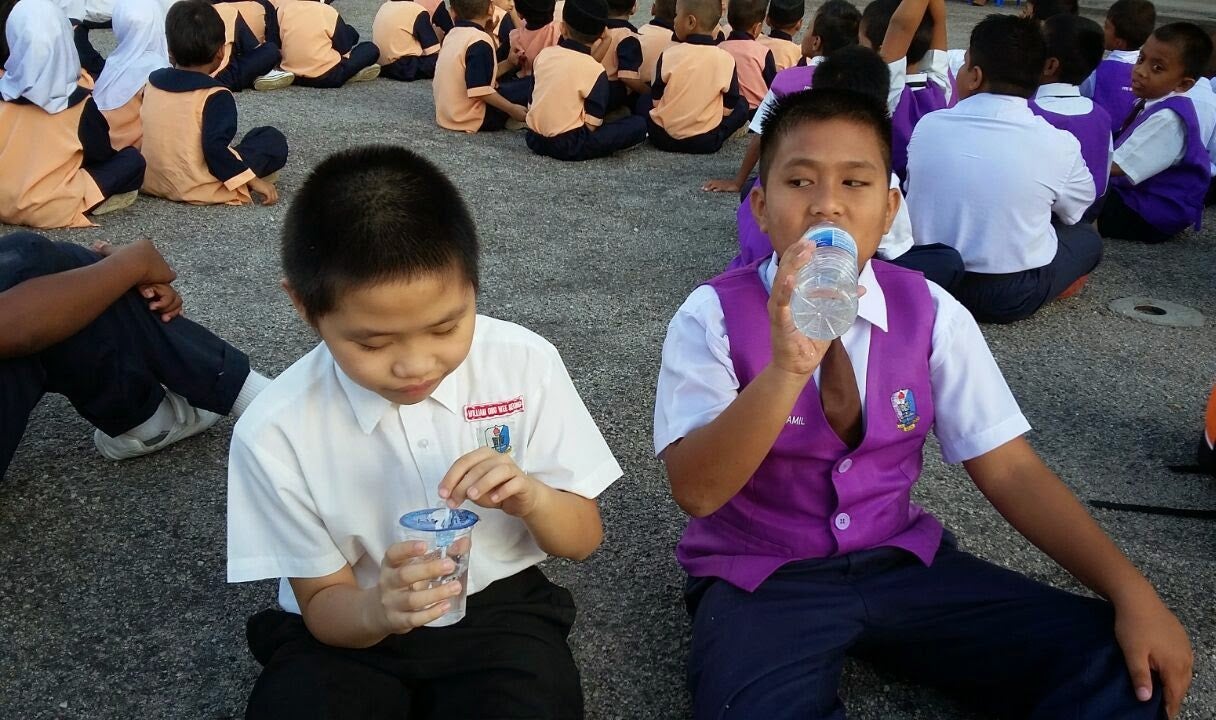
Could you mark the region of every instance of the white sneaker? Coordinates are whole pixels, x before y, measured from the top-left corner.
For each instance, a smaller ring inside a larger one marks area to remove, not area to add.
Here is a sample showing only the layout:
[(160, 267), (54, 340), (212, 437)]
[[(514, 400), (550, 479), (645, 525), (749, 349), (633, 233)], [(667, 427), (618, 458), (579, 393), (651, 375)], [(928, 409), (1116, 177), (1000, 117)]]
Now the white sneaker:
[(379, 76), (381, 71), (381, 66), (377, 64), (373, 64), (361, 70), (355, 75), (350, 78), (349, 82), (360, 82), (373, 80)]
[(175, 418), (174, 426), (161, 437), (148, 444), (128, 434), (111, 437), (99, 430), (95, 431), (94, 438), (95, 446), (102, 455), (113, 460), (124, 460), (156, 452), (172, 444), (202, 432), (214, 425), (222, 416), (215, 413), (194, 408), (184, 398), (166, 390), (166, 397), (170, 402)]
[(272, 69), (271, 71), (255, 79), (253, 86), (255, 90), (262, 91), (267, 91), (281, 89), (289, 86), (294, 83), (295, 77), (294, 73), (276, 69)]
[(108, 198), (92, 210), (90, 214), (98, 216), (124, 209), (133, 204), (138, 199), (138, 191), (131, 191), (131, 192), (114, 195)]

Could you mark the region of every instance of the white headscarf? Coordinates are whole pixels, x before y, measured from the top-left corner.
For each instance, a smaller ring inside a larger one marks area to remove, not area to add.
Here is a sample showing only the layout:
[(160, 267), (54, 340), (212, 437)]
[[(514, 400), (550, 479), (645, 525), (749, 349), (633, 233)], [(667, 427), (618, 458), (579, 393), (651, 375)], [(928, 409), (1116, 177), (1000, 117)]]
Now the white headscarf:
[(6, 36), (11, 54), (5, 65), (5, 74), (0, 80), (0, 99), (11, 101), (23, 97), (52, 114), (66, 110), (70, 97), (76, 89), (81, 70), (80, 60), (74, 44), (71, 25), (59, 6), (50, 0), (19, 0), (7, 20)]
[(104, 69), (97, 81), (93, 96), (100, 110), (109, 111), (123, 106), (143, 88), (151, 72), (169, 66), (165, 28), (165, 10), (160, 0), (116, 0), (113, 13), (113, 30), (118, 42), (117, 48), (106, 61)]

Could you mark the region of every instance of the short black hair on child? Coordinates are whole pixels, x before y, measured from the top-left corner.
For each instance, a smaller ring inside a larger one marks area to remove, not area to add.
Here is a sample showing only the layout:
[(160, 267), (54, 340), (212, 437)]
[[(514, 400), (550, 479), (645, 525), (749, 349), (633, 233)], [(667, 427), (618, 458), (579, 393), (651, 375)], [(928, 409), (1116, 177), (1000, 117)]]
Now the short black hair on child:
[(859, 45), (854, 45), (835, 52), (816, 67), (814, 77), (814, 88), (848, 90), (865, 95), (886, 104), (890, 85), (890, 72), (888, 66), (876, 51)]
[(805, 16), (805, 4), (801, 2), (781, 2), (773, 1), (768, 4), (767, 17), (772, 28), (779, 29), (795, 26)]
[(826, 57), (843, 48), (857, 44), (861, 14), (855, 6), (847, 0), (828, 0), (819, 9), (814, 17), (811, 34), (820, 38), (821, 52)]
[(1091, 19), (1069, 14), (1058, 14), (1046, 20), (1042, 28), (1047, 58), (1056, 58), (1059, 64), (1059, 82), (1078, 86), (1094, 71), (1102, 59), (1104, 50), (1104, 35), (1102, 27)]
[(523, 0), (515, 4), (516, 10), (529, 28), (537, 29), (553, 21), (555, 10), (555, 0)]
[(733, 31), (746, 31), (765, 20), (767, 9), (767, 0), (729, 0), (727, 12), (727, 19)]
[(281, 256), (285, 277), (308, 319), (313, 320), (335, 310), (344, 292), (378, 282), (456, 270), (476, 289), (479, 285), (479, 245), (475, 224), (458, 190), (439, 168), (423, 157), (402, 147), (374, 145), (346, 149), (323, 160), (309, 175), (287, 211), (281, 239)]
[(601, 35), (593, 35), (576, 30), (567, 23), (562, 23), (562, 29), (573, 41), (588, 47), (592, 46), (600, 39)]
[(631, 14), (637, 1), (635, 0), (607, 0), (607, 5), (610, 13), (619, 15), (622, 14)]
[(891, 171), (891, 122), (887, 112), (886, 102), (862, 93), (844, 89), (812, 87), (814, 88), (779, 98), (764, 118), (760, 143), (759, 174), (762, 182), (766, 184), (767, 175), (783, 139), (795, 128), (808, 123), (835, 120), (846, 120), (869, 127), (877, 137), (887, 173)]
[(714, 28), (719, 24), (722, 10), (720, 0), (677, 0), (677, 13), (682, 9), (697, 19), (698, 23), (704, 28)]
[(1203, 77), (1213, 52), (1213, 44), (1210, 35), (1197, 25), (1189, 22), (1178, 22), (1163, 25), (1155, 30), (1152, 35), (1160, 42), (1171, 45), (1179, 52), (1184, 68), (1185, 77), (1195, 79)]
[(1046, 46), (1038, 22), (1030, 18), (1021, 18), (1010, 15), (991, 14), (973, 28), (970, 38), (969, 51), (970, 64), (981, 69), (991, 93), (1030, 98), (1039, 84), (1046, 59)]
[(490, 0), (450, 0), (450, 5), (452, 10), (456, 15), (458, 20), (471, 20), (489, 15), (490, 13)]
[(225, 32), (223, 20), (208, 0), (181, 0), (170, 7), (165, 19), (165, 29), (168, 52), (174, 64), (178, 66), (201, 66), (211, 62), (224, 44)]
[[(865, 8), (861, 16), (861, 24), (864, 28), (865, 35), (871, 46), (876, 49), (880, 48), (884, 41), (892, 16), (900, 4), (900, 0), (873, 0)], [(909, 47), (906, 57), (909, 63), (919, 63), (931, 47), (934, 22), (927, 12), (918, 27)]]
[(654, 0), (652, 11), (653, 17), (657, 19), (670, 21), (675, 19), (676, 13), (676, 0)]
[(1075, 11), (1067, 9), (1063, 0), (1027, 0), (1031, 8), (1031, 17), (1039, 22), (1043, 22), (1060, 14), (1075, 13)]
[(1156, 23), (1156, 13), (1154, 4), (1149, 0), (1116, 0), (1107, 11), (1106, 18), (1112, 23), (1115, 36), (1125, 42), (1128, 50), (1139, 49), (1152, 33)]

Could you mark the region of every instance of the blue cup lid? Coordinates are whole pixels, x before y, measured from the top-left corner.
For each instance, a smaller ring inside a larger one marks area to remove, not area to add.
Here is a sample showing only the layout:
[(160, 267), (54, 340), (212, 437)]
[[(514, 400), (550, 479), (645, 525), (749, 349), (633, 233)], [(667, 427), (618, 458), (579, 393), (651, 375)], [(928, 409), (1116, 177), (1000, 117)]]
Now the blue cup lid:
[(399, 520), (400, 525), (410, 530), (425, 532), (444, 532), (464, 530), (471, 527), (479, 521), (479, 516), (470, 510), (462, 509), (455, 509), (450, 511), (449, 522), (441, 524), (434, 517), (437, 511), (445, 508), (429, 508), (410, 512), (402, 516)]

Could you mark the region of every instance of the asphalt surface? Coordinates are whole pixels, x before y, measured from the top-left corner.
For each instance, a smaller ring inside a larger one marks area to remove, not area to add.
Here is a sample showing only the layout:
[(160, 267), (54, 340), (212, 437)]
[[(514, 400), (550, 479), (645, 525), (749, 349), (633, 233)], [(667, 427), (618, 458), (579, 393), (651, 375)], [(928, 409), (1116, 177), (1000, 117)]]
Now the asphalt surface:
[[(518, 133), (463, 136), (435, 128), (429, 85), (378, 80), (335, 91), (299, 89), (239, 95), (242, 129), (272, 123), (285, 131), (293, 147), (277, 207), (196, 208), (143, 198), (130, 210), (104, 217), (97, 229), (47, 233), (80, 244), (152, 236), (178, 271), (189, 314), (249, 353), (257, 369), (278, 374), (317, 342), (278, 288), (277, 235), (284, 210), (309, 168), (336, 149), (364, 143), (400, 143), (426, 154), (451, 173), (473, 206), (484, 241), (482, 312), (525, 325), (554, 341), (627, 474), (601, 500), (608, 536), (602, 548), (586, 563), (549, 562), (545, 570), (573, 590), (582, 612), (571, 641), (581, 666), (590, 718), (685, 718), (689, 711), (682, 677), (689, 625), (680, 600), (683, 576), (671, 552), (686, 520), (670, 499), (664, 474), (650, 447), (653, 391), (667, 321), (694, 285), (719, 271), (734, 254), (734, 198), (699, 192), (701, 179), (733, 174), (744, 145), (738, 140), (714, 157), (671, 156), (646, 147), (590, 164), (565, 164), (533, 156)], [(0, 497), (0, 718), (238, 718), (258, 668), (244, 647), (244, 619), (274, 601), (275, 583), (225, 585), (225, 465), (231, 422), (151, 457), (116, 464), (102, 459), (91, 446), (92, 429), (60, 397), (48, 397), (35, 412)], [(1168, 469), (1192, 462), (1204, 401), (1216, 373), (1215, 317), (1199, 328), (1165, 328), (1119, 317), (1106, 308), (1114, 299), (1143, 294), (1207, 312), (1213, 303), (1216, 213), (1207, 213), (1207, 229), (1158, 248), (1108, 241), (1106, 258), (1080, 297), (1051, 305), (1030, 320), (1010, 327), (985, 326), (985, 334), (1034, 429), (1029, 439), (1081, 498), (1201, 508), (1216, 508), (1216, 481)], [(1097, 519), (1158, 588), (1195, 639), (1196, 676), (1184, 718), (1216, 718), (1216, 523), (1097, 510)], [(965, 549), (1066, 589), (1078, 585), (1010, 528), (972, 486), (960, 467), (942, 465), (933, 445), (916, 496), (956, 532)], [(975, 718), (943, 696), (851, 662), (841, 688), (852, 718), (867, 720)], [(964, 45), (968, 27), (988, 11), (951, 3), (952, 46)], [(374, 0), (343, 0), (340, 7), (350, 23), (369, 33)], [(108, 32), (99, 32), (98, 47), (113, 47)]]

